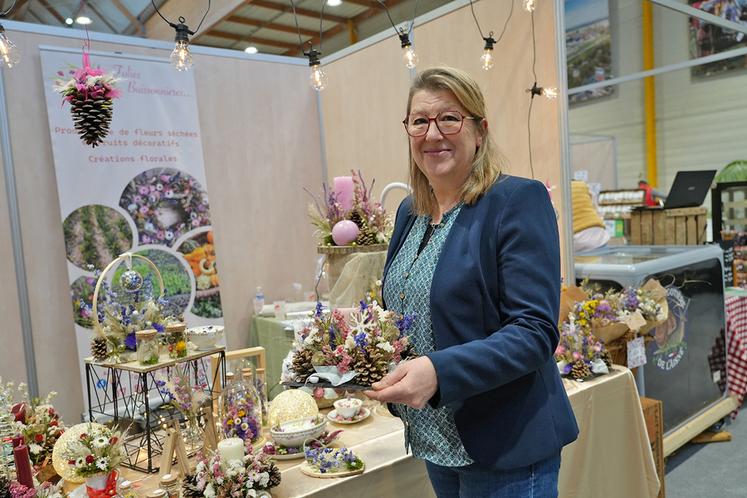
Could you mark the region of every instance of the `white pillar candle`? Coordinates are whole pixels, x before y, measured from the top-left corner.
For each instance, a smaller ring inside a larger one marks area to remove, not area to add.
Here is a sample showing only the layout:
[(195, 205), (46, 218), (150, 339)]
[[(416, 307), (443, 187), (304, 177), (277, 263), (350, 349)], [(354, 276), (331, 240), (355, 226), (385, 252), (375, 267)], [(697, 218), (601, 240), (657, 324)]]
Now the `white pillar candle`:
[(218, 452), (222, 460), (227, 463), (234, 460), (243, 460), (245, 450), (244, 441), (239, 438), (228, 438), (218, 442)]

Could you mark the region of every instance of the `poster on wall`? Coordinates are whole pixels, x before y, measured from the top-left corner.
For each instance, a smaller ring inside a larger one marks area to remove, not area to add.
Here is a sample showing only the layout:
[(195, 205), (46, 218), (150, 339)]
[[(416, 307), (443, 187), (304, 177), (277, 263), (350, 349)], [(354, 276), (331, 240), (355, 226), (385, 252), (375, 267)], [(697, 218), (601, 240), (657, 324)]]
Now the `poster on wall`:
[[(91, 65), (113, 75), (121, 96), (114, 101), (110, 132), (96, 148), (86, 145), (75, 130), (70, 106), (54, 88), (55, 80), (72, 78), (71, 71), (81, 66), (81, 50), (41, 46), (40, 51), (55, 172), (62, 219), (70, 291), (80, 363), (89, 355), (94, 320), (90, 308), (97, 274), (119, 255), (127, 251), (143, 255), (155, 263), (164, 279), (165, 314), (183, 315), (188, 325), (222, 324), (220, 288), (215, 256), (193, 73), (175, 71), (167, 60), (133, 55), (91, 52)], [(136, 259), (132, 267), (148, 279), (151, 271), (144, 261)], [(126, 268), (122, 266), (112, 273), (111, 284), (113, 289)]]
[[(612, 78), (611, 33), (610, 35), (609, 9), (607, 0), (565, 0), (566, 44), (566, 52), (568, 87), (573, 88), (603, 81)], [(570, 104), (588, 101), (612, 95), (614, 91), (614, 87), (610, 86), (572, 95), (568, 98)]]
[[(688, 25), (689, 33), (690, 58), (693, 59), (715, 54), (747, 46), (747, 35), (715, 25), (694, 17), (690, 17)], [(747, 0), (717, 0), (699, 1), (687, 0), (690, 6), (733, 22), (747, 24)], [(695, 77), (706, 77), (723, 74), (732, 71), (747, 68), (747, 60), (743, 55), (732, 58), (697, 66), (691, 69), (691, 75)]]

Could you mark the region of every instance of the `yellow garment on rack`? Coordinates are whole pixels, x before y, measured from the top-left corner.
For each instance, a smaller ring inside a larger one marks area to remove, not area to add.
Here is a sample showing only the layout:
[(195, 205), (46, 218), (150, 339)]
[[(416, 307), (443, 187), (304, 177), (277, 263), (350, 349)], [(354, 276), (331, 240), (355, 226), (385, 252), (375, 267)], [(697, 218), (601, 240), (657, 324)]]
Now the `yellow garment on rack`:
[(588, 186), (585, 182), (573, 180), (571, 183), (572, 189), (572, 204), (573, 230), (574, 234), (591, 227), (599, 227), (604, 228), (604, 222), (598, 214), (593, 204), (591, 194)]

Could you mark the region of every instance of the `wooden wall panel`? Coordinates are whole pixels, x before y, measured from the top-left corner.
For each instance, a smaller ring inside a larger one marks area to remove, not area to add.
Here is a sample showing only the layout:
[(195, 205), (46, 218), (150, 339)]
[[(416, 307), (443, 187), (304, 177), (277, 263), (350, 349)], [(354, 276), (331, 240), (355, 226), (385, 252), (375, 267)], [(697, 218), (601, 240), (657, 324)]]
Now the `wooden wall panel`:
[[(248, 346), (252, 300), (256, 286), (263, 285), (268, 301), (289, 297), (292, 282), (298, 281), (311, 289), (316, 258), (312, 229), (306, 217), (307, 200), (301, 187), (321, 185), (321, 157), (316, 93), (307, 84), (308, 67), (199, 55), (195, 55), (195, 75), (207, 181), (214, 227), (228, 344), (235, 348)], [(12, 38), (25, 55), (22, 64), (5, 73), (14, 158), (23, 233), (40, 390), (64, 393), (57, 402), (67, 421), (78, 421), (83, 406), (62, 230), (43, 86), (52, 82), (42, 80), (38, 45), (43, 44), (80, 48), (80, 40), (13, 31)], [(167, 57), (169, 51), (94, 42), (92, 49)], [(16, 290), (12, 274), (5, 273), (6, 283), (0, 291), (0, 303), (12, 311), (17, 310)], [(0, 256), (8, 251), (5, 201), (3, 188), (0, 227), (3, 233)], [(22, 355), (14, 355), (2, 371), (25, 372)], [(8, 332), (21, 329), (11, 318)], [(6, 263), (12, 270), (12, 260), (9, 256)]]

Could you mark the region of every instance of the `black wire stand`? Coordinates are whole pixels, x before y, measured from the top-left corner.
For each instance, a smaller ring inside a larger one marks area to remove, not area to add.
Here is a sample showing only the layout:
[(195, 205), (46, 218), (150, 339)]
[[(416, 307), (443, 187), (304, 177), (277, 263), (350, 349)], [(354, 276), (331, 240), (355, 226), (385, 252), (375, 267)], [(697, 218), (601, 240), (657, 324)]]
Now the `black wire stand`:
[(178, 367), (189, 373), (190, 381), (196, 388), (202, 383), (206, 387), (201, 387), (208, 395), (208, 403), (212, 404), (216, 401), (221, 385), (225, 385), (225, 347), (217, 347), (209, 350), (192, 352), (180, 360), (161, 357), (163, 361), (149, 366), (141, 365), (136, 361), (117, 364), (98, 364), (88, 357), (85, 361), (85, 367), (88, 401), (88, 418), (90, 422), (111, 423), (115, 427), (127, 431), (124, 442), (126, 456), (121, 465), (142, 472), (153, 473), (159, 470), (156, 460), (162, 453), (168, 427), (174, 422), (184, 424), (178, 412), (170, 406), (168, 397), (161, 392), (157, 384), (161, 377), (167, 377), (173, 367)]

